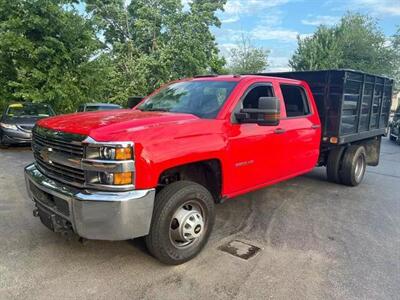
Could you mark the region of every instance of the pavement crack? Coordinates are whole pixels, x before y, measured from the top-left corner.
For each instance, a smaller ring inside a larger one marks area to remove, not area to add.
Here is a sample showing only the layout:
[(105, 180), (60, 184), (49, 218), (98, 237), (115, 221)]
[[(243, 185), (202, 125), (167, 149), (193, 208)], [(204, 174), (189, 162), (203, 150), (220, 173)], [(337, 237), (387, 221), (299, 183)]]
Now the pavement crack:
[(395, 175), (387, 174), (382, 173), (368, 170), (368, 171), (366, 172), (371, 173), (383, 176), (395, 178), (399, 178), (400, 180), (400, 176)]

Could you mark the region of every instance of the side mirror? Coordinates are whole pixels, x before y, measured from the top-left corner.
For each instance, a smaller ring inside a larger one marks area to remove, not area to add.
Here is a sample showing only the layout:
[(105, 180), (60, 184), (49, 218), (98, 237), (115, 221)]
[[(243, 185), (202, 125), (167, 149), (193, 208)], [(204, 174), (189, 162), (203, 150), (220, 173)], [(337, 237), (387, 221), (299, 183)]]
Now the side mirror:
[(132, 96), (134, 97), (129, 97), (128, 100), (127, 104), (128, 108), (132, 108), (139, 104), (144, 98), (145, 97), (139, 96)]
[(255, 123), (262, 126), (274, 126), (279, 125), (280, 115), (280, 100), (276, 97), (260, 97), (258, 101), (258, 108), (249, 108), (241, 109), (240, 112), (235, 114), (236, 118), (239, 123)]

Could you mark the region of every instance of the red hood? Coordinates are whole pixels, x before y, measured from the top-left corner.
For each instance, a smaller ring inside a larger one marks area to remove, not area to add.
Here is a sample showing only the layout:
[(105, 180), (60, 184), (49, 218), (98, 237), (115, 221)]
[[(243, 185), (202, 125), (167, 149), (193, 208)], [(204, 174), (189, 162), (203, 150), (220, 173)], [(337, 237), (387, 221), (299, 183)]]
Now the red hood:
[[(120, 133), (129, 129), (131, 132), (133, 128), (138, 130), (161, 126), (167, 123), (179, 123), (189, 121), (198, 120), (199, 118), (193, 115), (187, 114), (156, 112), (142, 112), (138, 110), (132, 110), (127, 110), (100, 111), (96, 112), (79, 113), (64, 115), (48, 118), (41, 120), (37, 123), (39, 126), (68, 133), (72, 133), (90, 136), (96, 136), (108, 139), (113, 135)], [(100, 127), (102, 131), (97, 131)]]

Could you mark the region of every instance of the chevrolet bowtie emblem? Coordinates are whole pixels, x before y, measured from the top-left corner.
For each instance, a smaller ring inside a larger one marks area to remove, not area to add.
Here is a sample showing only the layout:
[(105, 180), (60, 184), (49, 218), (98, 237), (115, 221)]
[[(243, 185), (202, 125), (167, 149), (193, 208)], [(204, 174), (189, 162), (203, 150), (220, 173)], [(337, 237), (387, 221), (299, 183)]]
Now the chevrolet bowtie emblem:
[(51, 148), (42, 148), (40, 151), (40, 155), (44, 162), (52, 164), (50, 163), (52, 163), (50, 159), (50, 153), (54, 150)]

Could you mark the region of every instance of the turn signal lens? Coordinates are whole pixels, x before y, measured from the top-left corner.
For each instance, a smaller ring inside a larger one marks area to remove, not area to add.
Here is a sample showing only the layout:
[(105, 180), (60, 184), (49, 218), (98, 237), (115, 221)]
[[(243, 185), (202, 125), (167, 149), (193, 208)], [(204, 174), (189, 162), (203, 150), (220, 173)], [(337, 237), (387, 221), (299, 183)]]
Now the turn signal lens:
[(123, 172), (121, 173), (114, 173), (114, 185), (120, 185), (131, 184), (132, 182), (132, 172)]
[(331, 137), (330, 139), (330, 143), (335, 144), (339, 143), (338, 142), (338, 138), (336, 137)]
[(125, 148), (118, 148), (114, 150), (116, 150), (115, 155), (115, 159), (118, 160), (128, 160), (132, 159), (132, 149), (131, 147), (127, 147)]

